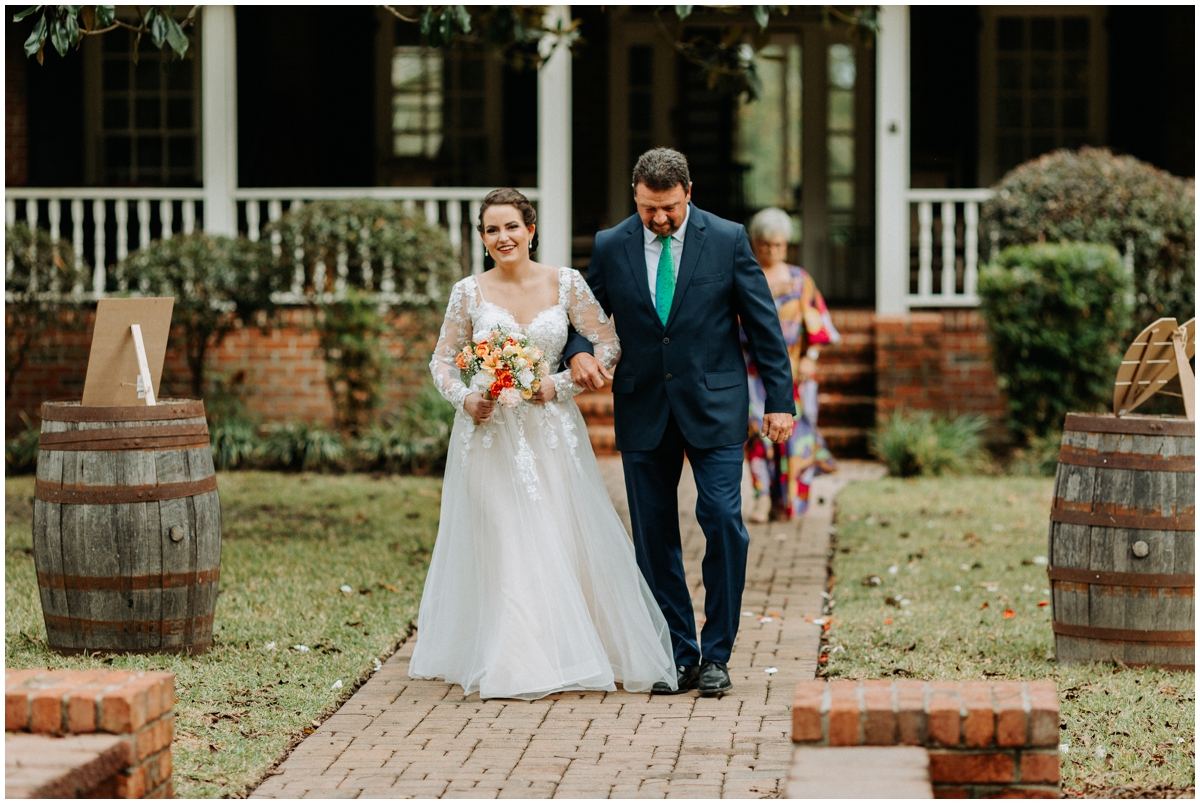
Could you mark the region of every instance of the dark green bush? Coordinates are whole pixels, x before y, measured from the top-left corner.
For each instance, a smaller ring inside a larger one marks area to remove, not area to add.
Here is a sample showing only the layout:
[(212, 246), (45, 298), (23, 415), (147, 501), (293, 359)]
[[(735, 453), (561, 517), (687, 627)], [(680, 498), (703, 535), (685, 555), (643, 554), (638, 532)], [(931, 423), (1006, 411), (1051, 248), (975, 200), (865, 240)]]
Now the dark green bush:
[(317, 326), (320, 342), (326, 361), (326, 380), (332, 396), (337, 427), (342, 430), (356, 433), (369, 424), (382, 400), (385, 374), (389, 364), (381, 339), (389, 330), (379, 303), (359, 291), (349, 290), (342, 299), (322, 305), (318, 311)]
[(1011, 170), (996, 186), (996, 197), (982, 206), (983, 224), (999, 234), (999, 248), (1043, 242), (1107, 243), (1125, 254), (1127, 241), (1132, 238), (1134, 271), (1136, 278), (1136, 305), (1132, 326), (1139, 330), (1160, 317), (1171, 316), (1183, 321), (1195, 316), (1195, 203), (1194, 180), (1184, 180), (1128, 156), (1115, 156), (1106, 149), (1083, 148), (1077, 152), (1060, 149)]
[(275, 274), (269, 245), (242, 237), (234, 238), (196, 233), (153, 242), (127, 257), (117, 268), (117, 278), (123, 290), (150, 295), (176, 297), (171, 320), (182, 328), (187, 361), (191, 375), (193, 396), (203, 397), (205, 389), (205, 355), (236, 328), (250, 322), (257, 312), (272, 309), (271, 295), (287, 278)]
[(349, 456), (345, 440), (337, 431), (327, 429), (319, 424), (296, 421), (290, 423), (268, 425), (266, 438), (262, 446), (261, 455), (266, 468), (306, 471), (336, 470), (344, 467)]
[(1011, 428), (1025, 439), (1062, 429), (1066, 411), (1095, 411), (1110, 403), (1113, 386), (1131, 322), (1132, 282), (1113, 246), (1097, 244), (1044, 244), (1008, 247), (995, 263), (981, 270), (979, 280), (980, 311), (988, 325), (997, 379), (1007, 396)]
[(255, 424), (247, 419), (223, 419), (210, 427), (211, 448), (215, 467), (219, 470), (226, 470), (251, 467), (263, 451), (264, 445)]
[(25, 426), (23, 432), (5, 441), (6, 474), (11, 475), (29, 474), (35, 471), (38, 454), (40, 430), (22, 411), (21, 416)]
[(965, 415), (949, 418), (926, 411), (907, 413), (897, 410), (890, 419), (881, 423), (870, 437), (870, 450), (887, 465), (890, 474), (902, 477), (960, 474), (980, 470), (986, 466), (987, 461), (983, 446), (982, 435), (988, 423), (986, 418), (978, 415)]
[(444, 468), (455, 413), (453, 407), (443, 399), (432, 385), (427, 383), (402, 415), (374, 425), (365, 432), (357, 443), (359, 456), (367, 468), (392, 472), (404, 471), (418, 473)]

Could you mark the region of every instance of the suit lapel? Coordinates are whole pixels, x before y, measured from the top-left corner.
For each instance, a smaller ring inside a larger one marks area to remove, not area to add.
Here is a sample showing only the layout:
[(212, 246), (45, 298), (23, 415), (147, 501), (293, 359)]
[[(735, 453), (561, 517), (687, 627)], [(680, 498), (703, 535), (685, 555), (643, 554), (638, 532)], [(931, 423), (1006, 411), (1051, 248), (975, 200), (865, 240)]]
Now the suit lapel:
[(689, 216), (675, 289), (670, 312), (668, 316), (668, 326), (676, 315), (681, 305), (681, 301), (689, 286), (704, 245), (705, 237), (705, 224), (702, 212), (693, 205)]
[[(645, 245), (642, 225), (640, 219), (635, 215), (625, 244), (627, 261), (634, 286), (638, 289), (640, 299), (653, 314), (655, 310), (650, 293), (645, 254)], [(657, 320), (656, 312), (653, 317)]]

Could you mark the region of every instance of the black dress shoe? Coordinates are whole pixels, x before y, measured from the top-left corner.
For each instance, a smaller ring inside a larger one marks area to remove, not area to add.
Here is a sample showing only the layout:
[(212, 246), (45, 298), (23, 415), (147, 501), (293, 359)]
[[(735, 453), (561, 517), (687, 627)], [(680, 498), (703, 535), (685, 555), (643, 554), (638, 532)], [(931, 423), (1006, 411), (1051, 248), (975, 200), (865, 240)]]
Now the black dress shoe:
[(684, 666), (680, 665), (676, 667), (678, 684), (677, 689), (671, 689), (665, 682), (656, 682), (651, 689), (652, 694), (671, 695), (682, 693), (696, 689), (700, 673), (700, 666)]
[(719, 696), (730, 691), (733, 687), (727, 668), (727, 664), (706, 661), (701, 664), (700, 669), (697, 688), (701, 697), (710, 697)]

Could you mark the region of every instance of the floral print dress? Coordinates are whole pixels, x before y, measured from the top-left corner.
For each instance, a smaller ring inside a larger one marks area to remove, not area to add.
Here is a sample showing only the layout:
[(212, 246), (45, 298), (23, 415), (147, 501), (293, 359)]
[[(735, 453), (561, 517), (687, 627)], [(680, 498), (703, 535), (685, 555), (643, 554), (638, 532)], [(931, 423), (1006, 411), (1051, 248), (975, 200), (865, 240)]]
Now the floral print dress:
[(810, 346), (836, 342), (841, 339), (832, 322), (824, 300), (811, 277), (799, 266), (789, 266), (793, 282), (787, 292), (774, 298), (790, 359), (797, 416), (792, 436), (786, 444), (777, 445), (761, 435), (765, 403), (765, 389), (756, 367), (744, 349), (750, 382), (749, 433), (745, 446), (745, 455), (750, 467), (755, 496), (769, 493), (772, 503), (770, 516), (774, 519), (788, 519), (806, 512), (811, 482), (818, 474), (836, 472), (836, 464), (817, 428), (817, 384), (815, 380), (799, 381), (801, 360)]

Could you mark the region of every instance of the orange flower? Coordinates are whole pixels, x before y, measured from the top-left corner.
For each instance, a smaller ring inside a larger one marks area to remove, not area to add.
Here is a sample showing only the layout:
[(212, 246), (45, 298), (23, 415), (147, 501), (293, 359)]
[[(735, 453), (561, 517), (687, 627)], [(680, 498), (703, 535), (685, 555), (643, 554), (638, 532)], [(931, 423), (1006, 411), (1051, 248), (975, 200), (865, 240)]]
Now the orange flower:
[(503, 388), (511, 388), (515, 386), (515, 379), (510, 371), (497, 371), (497, 382), (501, 384)]
[(456, 359), (456, 365), (461, 369), (465, 370), (468, 365), (468, 358), (466, 353), (460, 352)]
[(494, 399), (498, 398), (500, 393), (505, 387), (500, 381), (495, 381), (489, 388), (489, 394)]
[(482, 358), (487, 356), (488, 352), (488, 345), (485, 343), (478, 343), (475, 348), (475, 353), (478, 357)]

